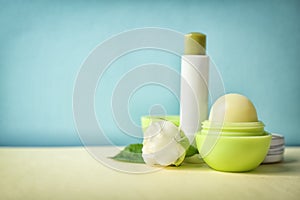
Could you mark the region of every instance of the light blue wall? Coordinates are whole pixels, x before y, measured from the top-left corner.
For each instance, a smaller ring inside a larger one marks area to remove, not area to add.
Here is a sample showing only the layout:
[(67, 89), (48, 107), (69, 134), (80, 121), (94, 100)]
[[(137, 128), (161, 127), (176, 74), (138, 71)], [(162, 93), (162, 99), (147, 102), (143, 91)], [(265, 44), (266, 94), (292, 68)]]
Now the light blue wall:
[[(210, 1), (105, 1), (0, 1), (0, 140), (0, 145), (81, 145), (75, 129), (72, 112), (72, 95), (75, 79), (81, 64), (94, 47), (113, 35), (133, 28), (150, 27), (170, 28), (180, 32), (201, 31), (208, 35), (208, 51), (218, 67), (222, 75), (226, 91), (245, 94), (252, 100), (257, 108), (259, 117), (267, 126), (268, 130), (284, 134), (288, 145), (300, 145), (299, 125), (300, 121), (300, 86), (299, 82), (300, 68), (300, 1), (281, 1), (277, 0), (263, 1), (224, 1), (218, 0)], [(138, 123), (140, 115), (147, 114), (150, 105), (157, 103), (163, 104), (169, 114), (178, 114), (179, 104), (173, 94), (157, 86), (150, 86), (137, 92), (129, 104), (132, 118)], [(155, 62), (173, 65), (175, 70), (179, 71), (179, 57), (165, 56), (149, 52), (143, 55), (129, 55), (122, 64), (121, 60), (116, 65), (126, 64), (127, 69), (143, 62)], [(108, 116), (105, 128), (111, 135), (109, 136), (115, 144), (128, 144), (137, 140), (123, 135)], [(111, 80), (117, 80), (121, 74), (116, 70), (110, 73)], [(110, 112), (108, 108), (102, 108), (96, 105), (98, 113)], [(110, 93), (112, 87), (108, 84), (104, 92)]]

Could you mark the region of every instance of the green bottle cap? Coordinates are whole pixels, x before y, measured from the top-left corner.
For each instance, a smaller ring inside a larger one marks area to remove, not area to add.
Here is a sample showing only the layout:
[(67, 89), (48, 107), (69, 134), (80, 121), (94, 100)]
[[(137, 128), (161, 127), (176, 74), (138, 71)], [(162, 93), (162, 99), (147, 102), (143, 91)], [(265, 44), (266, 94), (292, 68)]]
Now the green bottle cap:
[(206, 35), (201, 33), (196, 32), (192, 32), (190, 33), (185, 35), (184, 50), (184, 54), (187, 55), (205, 55), (206, 43)]

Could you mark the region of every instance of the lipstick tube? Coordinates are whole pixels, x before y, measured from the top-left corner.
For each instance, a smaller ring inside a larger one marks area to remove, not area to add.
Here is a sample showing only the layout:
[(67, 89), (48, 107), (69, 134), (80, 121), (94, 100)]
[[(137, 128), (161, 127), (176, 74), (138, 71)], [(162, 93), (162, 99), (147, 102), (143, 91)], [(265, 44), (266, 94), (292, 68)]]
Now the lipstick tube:
[(181, 130), (185, 133), (189, 140), (192, 145), (195, 146), (194, 139), (195, 135), (201, 128), (201, 123), (208, 118), (208, 90), (209, 68), (209, 58), (206, 54), (205, 50), (206, 46), (206, 35), (201, 33), (197, 33), (193, 32), (185, 35), (185, 43), (184, 54), (181, 59), (181, 75), (180, 108), (180, 124)]

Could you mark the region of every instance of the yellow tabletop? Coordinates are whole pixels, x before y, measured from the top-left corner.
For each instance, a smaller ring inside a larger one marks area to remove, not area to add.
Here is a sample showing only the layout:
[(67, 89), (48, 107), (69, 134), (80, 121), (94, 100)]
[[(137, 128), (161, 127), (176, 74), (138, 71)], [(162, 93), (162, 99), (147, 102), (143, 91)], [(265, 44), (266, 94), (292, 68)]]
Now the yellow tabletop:
[[(86, 199), (84, 200), (102, 199), (212, 199), (299, 199), (300, 195), (300, 147), (290, 147), (286, 149), (284, 162), (275, 164), (260, 165), (256, 170), (245, 173), (229, 173), (214, 171), (204, 164), (189, 164), (185, 163), (179, 167), (169, 167), (149, 173), (139, 174), (132, 174), (118, 171), (105, 166), (88, 153), (86, 149), (82, 147), (50, 148), (22, 148), (0, 147), (0, 200), (13, 199), (32, 200), (36, 199), (40, 200), (45, 199)], [(117, 153), (111, 147), (97, 147), (104, 152)], [(144, 166), (144, 164), (121, 163), (133, 168)], [(107, 162), (117, 162), (107, 158)]]

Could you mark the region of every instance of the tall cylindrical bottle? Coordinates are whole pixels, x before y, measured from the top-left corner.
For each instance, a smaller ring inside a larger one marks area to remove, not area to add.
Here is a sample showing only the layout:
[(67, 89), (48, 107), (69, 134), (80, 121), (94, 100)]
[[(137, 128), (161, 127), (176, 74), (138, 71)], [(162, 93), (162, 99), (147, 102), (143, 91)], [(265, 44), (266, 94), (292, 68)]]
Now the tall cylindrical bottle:
[(181, 129), (186, 135), (189, 139), (191, 144), (193, 144), (195, 133), (201, 129), (201, 125), (202, 121), (206, 120), (208, 116), (208, 90), (209, 68), (209, 57), (205, 54), (206, 42), (206, 35), (199, 33), (192, 33), (185, 35), (185, 51), (182, 57), (181, 62), (181, 83), (180, 106), (180, 125)]

